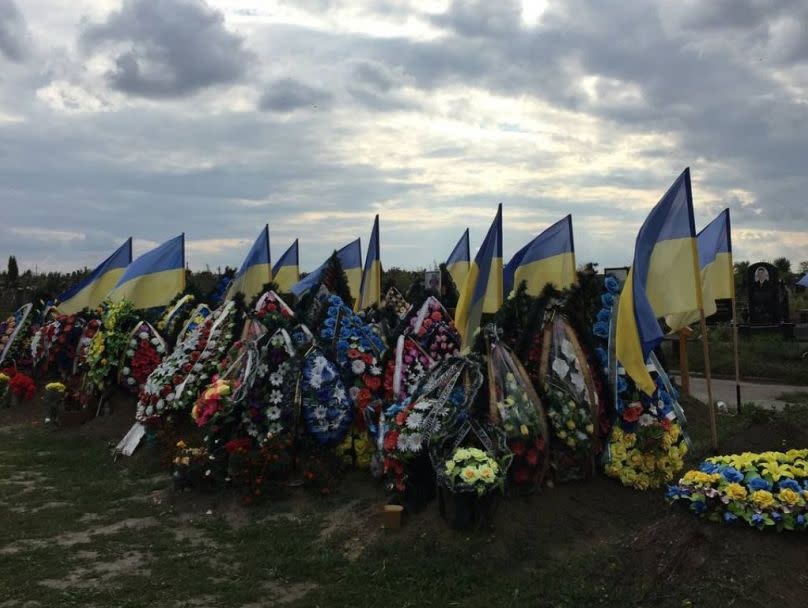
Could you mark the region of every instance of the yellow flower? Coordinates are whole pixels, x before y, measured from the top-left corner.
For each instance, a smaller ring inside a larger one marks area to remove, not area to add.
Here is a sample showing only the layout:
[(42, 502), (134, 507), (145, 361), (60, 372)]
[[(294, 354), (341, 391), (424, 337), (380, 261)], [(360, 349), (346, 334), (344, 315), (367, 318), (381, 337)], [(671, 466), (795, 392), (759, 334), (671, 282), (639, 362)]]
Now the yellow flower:
[(3, 373), (0, 373), (0, 383), (5, 383), (9, 381), (9, 376)]
[(724, 490), (727, 496), (733, 500), (743, 500), (747, 498), (748, 493), (745, 487), (737, 483), (731, 483), (726, 486)]
[(454, 460), (448, 460), (445, 464), (445, 470), (447, 474), (451, 476), (455, 470), (456, 464)]
[(690, 470), (682, 477), (682, 482), (687, 484), (704, 485), (710, 485), (713, 481), (717, 481), (722, 477), (718, 474), (710, 474), (695, 470)]
[(576, 444), (576, 443), (573, 437), (568, 437), (565, 442), (567, 446), (571, 448), (575, 448)]
[(633, 447), (636, 442), (636, 434), (632, 433), (624, 433), (623, 436), (623, 444), (628, 448)]
[(65, 385), (60, 382), (53, 382), (46, 384), (45, 389), (48, 391), (63, 393), (65, 390)]
[(624, 468), (620, 473), (620, 480), (623, 485), (630, 486), (633, 484), (636, 479), (637, 475), (633, 469), (629, 468)]
[(477, 472), (480, 479), (487, 483), (493, 483), (496, 479), (496, 474), (492, 467), (487, 465), (483, 465), (477, 468)]
[(616, 460), (621, 461), (621, 462), (625, 460), (627, 456), (627, 452), (625, 446), (618, 444), (613, 444), (611, 447), (611, 451), (612, 457)]
[(187, 447), (186, 442), (185, 444), (184, 440), (181, 440), (177, 442), (176, 447), (179, 449), (183, 449)]
[(574, 430), (576, 427), (575, 423), (572, 419), (568, 419), (566, 423), (567, 428), (571, 430)]
[(775, 460), (767, 460), (760, 470), (771, 477), (774, 482), (784, 477), (793, 478), (793, 474), (790, 466), (785, 464), (781, 465)]
[(774, 504), (774, 497), (771, 492), (764, 490), (759, 490), (752, 493), (750, 497), (754, 504), (760, 508), (763, 509), (770, 507)]
[(652, 473), (656, 467), (656, 461), (655, 457), (651, 454), (646, 454), (643, 458), (643, 468), (646, 473)]
[(460, 475), (463, 480), (468, 484), (472, 484), (479, 479), (479, 475), (476, 467), (470, 466), (465, 466), (461, 471)]
[(638, 474), (635, 479), (633, 485), (636, 489), (643, 490), (647, 490), (650, 486), (650, 477), (645, 474)]
[(592, 435), (594, 432), (594, 425), (590, 423), (591, 424), (587, 424), (585, 428), (587, 434)]
[(637, 450), (633, 449), (628, 454), (628, 462), (636, 469), (640, 469), (643, 464), (643, 457), (642, 453)]
[(564, 439), (568, 436), (567, 435), (566, 431), (562, 430), (557, 432), (557, 434), (560, 439)]
[(791, 470), (795, 477), (808, 477), (808, 463), (803, 460), (797, 460), (791, 466)]
[(464, 448), (460, 448), (455, 452), (454, 459), (455, 462), (460, 462), (467, 459), (471, 457), (471, 456), (468, 450)]
[(623, 430), (618, 427), (614, 426), (612, 430), (612, 440), (616, 442), (618, 442), (622, 439), (623, 435)]
[(523, 436), (528, 436), (529, 434), (529, 430), (527, 426), (528, 425), (522, 424), (520, 427), (520, 431)]
[(797, 505), (800, 501), (800, 497), (799, 493), (793, 490), (787, 488), (781, 490), (778, 494), (778, 499), (789, 506), (793, 506)]

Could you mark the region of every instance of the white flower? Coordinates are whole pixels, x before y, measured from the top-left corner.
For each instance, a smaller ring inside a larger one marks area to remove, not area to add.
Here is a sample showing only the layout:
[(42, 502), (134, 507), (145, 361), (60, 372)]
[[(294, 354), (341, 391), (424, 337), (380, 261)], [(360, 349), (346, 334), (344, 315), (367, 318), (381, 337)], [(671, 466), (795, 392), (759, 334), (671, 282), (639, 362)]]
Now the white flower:
[(356, 386), (351, 386), (349, 390), (349, 394), (352, 400), (355, 400), (358, 395), (359, 391), (360, 393), (360, 388)]
[(277, 371), (270, 374), (269, 379), (270, 383), (275, 386), (280, 386), (283, 382), (283, 375)]
[(309, 381), (310, 386), (315, 389), (320, 389), (323, 383), (323, 379), (320, 372), (312, 371)]
[(129, 345), (134, 348), (134, 347), (138, 346), (136, 345), (138, 344), (136, 339), (132, 339), (131, 341), (130, 339)]
[(275, 422), (268, 425), (268, 429), (267, 436), (270, 437), (283, 431), (283, 427), (281, 423)]
[(641, 415), (638, 422), (640, 426), (652, 426), (655, 422), (655, 418), (651, 415), (646, 413)]
[(281, 409), (276, 406), (271, 406), (266, 409), (266, 415), (268, 419), (273, 420), (277, 420), (281, 415)]
[(131, 376), (127, 378), (127, 384), (132, 385), (136, 384), (136, 380), (132, 377)]
[(341, 402), (345, 401), (346, 394), (343, 386), (336, 386), (333, 391), (333, 397), (336, 401)]
[(382, 371), (380, 367), (375, 364), (370, 367), (369, 373), (373, 375), (381, 375)]
[(423, 421), (423, 414), (414, 411), (409, 414), (406, 420), (406, 427), (410, 429), (419, 429)]
[(148, 405), (145, 409), (145, 415), (148, 416), (152, 416), (154, 413), (154, 408), (152, 405)]
[(409, 451), (416, 452), (420, 450), (423, 439), (422, 433), (412, 433), (404, 436), (408, 438)]
[(141, 340), (145, 340), (149, 338), (149, 336), (148, 332), (144, 331), (143, 331), (139, 333), (138, 336)]
[(130, 349), (126, 351), (126, 353), (127, 357), (131, 359), (133, 356), (134, 358), (135, 351), (131, 349)]
[(354, 374), (361, 374), (365, 371), (366, 365), (363, 361), (359, 359), (355, 359), (352, 363), (351, 368)]
[(283, 401), (283, 393), (278, 390), (272, 390), (269, 396), (269, 402), (276, 405), (279, 404)]
[(165, 400), (168, 402), (172, 401), (175, 399), (175, 395), (172, 391), (171, 393), (169, 393), (165, 396)]
[(163, 399), (161, 399), (157, 401), (156, 405), (156, 409), (159, 411), (161, 411), (164, 407), (165, 404), (164, 403)]
[(162, 354), (165, 352), (165, 348), (161, 345), (156, 346), (156, 350), (158, 354)]
[(160, 340), (157, 338), (155, 337), (151, 339), (151, 344), (155, 346), (157, 346), (160, 344)]
[(564, 379), (569, 371), (569, 366), (566, 361), (559, 357), (556, 357), (553, 361), (552, 366), (552, 370), (556, 373), (559, 378)]
[(125, 375), (129, 375), (131, 371), (129, 367), (125, 367), (123, 368), (122, 369), (122, 373)]
[(409, 451), (409, 442), (408, 435), (404, 434), (400, 434), (397, 440), (397, 449), (401, 451)]
[(322, 405), (319, 405), (314, 408), (312, 413), (314, 418), (318, 420), (318, 421), (322, 421), (326, 419), (328, 412), (326, 407)]

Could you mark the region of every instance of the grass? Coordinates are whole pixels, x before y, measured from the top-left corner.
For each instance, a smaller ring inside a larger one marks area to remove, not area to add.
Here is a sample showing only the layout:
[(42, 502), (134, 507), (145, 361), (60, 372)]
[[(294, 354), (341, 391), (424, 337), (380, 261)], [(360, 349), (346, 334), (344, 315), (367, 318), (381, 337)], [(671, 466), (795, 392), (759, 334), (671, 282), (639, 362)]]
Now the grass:
[[(675, 518), (664, 504), (661, 490), (638, 493), (603, 478), (560, 486), (528, 501), (508, 499), (495, 532), (459, 533), (447, 529), (432, 508), (415, 516), (400, 532), (382, 532), (375, 514), (385, 495), (363, 475), (347, 478), (334, 496), (325, 499), (311, 495), (282, 496), (245, 510), (229, 495), (174, 494), (168, 477), (147, 454), (113, 466), (104, 442), (78, 434), (26, 427), (0, 429), (0, 597), (5, 607), (25, 605), (153, 607), (202, 606), (391, 606), (516, 606), (645, 605), (680, 606), (687, 600), (699, 605), (721, 605), (737, 599), (742, 606), (759, 565), (751, 564), (748, 576), (717, 526), (709, 573), (670, 563), (709, 527), (686, 515)], [(722, 444), (756, 427), (769, 428), (778, 419), (803, 429), (808, 421), (805, 408), (779, 414), (747, 408), (742, 415), (718, 419)], [(703, 404), (686, 401), (695, 459), (709, 452), (709, 433)], [(661, 538), (647, 544), (634, 545), (658, 528)], [(767, 574), (776, 585), (783, 574), (774, 564)], [(681, 548), (668, 549), (667, 543), (681, 543)], [(754, 533), (731, 538), (759, 538)], [(782, 537), (764, 535), (776, 544)]]
[(792, 391), (788, 392), (784, 392), (778, 395), (775, 399), (791, 404), (795, 404), (808, 405), (808, 391)]
[[(762, 379), (796, 385), (808, 385), (808, 363), (800, 357), (808, 348), (807, 344), (784, 340), (780, 335), (754, 335), (739, 337), (739, 357), (741, 378), (750, 379)], [(715, 376), (735, 377), (734, 359), (734, 348), (730, 329), (724, 325), (709, 331), (711, 370)], [(689, 341), (688, 346), (688, 364), (691, 371), (703, 374), (704, 368), (703, 348), (701, 341)], [(678, 342), (666, 342), (665, 354), (668, 358), (668, 367), (678, 369), (679, 365)]]

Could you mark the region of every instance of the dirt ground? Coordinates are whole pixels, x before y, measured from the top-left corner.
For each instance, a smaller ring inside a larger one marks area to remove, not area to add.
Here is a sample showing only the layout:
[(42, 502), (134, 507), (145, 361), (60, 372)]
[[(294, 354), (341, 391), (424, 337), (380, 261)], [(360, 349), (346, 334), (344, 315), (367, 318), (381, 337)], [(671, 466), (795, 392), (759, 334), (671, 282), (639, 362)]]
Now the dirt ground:
[[(808, 553), (803, 534), (767, 532), (711, 524), (665, 504), (664, 490), (634, 491), (604, 477), (547, 488), (533, 497), (505, 497), (497, 509), (494, 530), (467, 534), (449, 529), (433, 503), (420, 513), (408, 515), (405, 526), (395, 533), (381, 529), (381, 509), (388, 499), (380, 485), (361, 472), (347, 472), (329, 499), (279, 486), (261, 507), (244, 507), (239, 495), (173, 491), (163, 466), (164, 460), (144, 449), (130, 459), (107, 464), (113, 474), (126, 476), (134, 495), (120, 499), (143, 503), (170, 517), (168, 523), (146, 510), (141, 516), (123, 518), (124, 524), (105, 524), (105, 505), (83, 516), (95, 526), (83, 531), (59, 531), (48, 539), (92, 554), (93, 541), (133, 529), (149, 535), (168, 525), (178, 540), (200, 546), (222, 547), (235, 534), (246, 548), (259, 527), (278, 529), (314, 526), (316, 533), (308, 539), (311, 552), (325, 551), (335, 571), (297, 580), (294, 575), (264, 578), (276, 602), (238, 602), (231, 605), (380, 605), (371, 600), (373, 591), (384, 587), (388, 605), (421, 605), (444, 592), (448, 603), (453, 598), (461, 605), (490, 605), (490, 598), (507, 597), (500, 605), (575, 606), (584, 601), (601, 605), (672, 606), (803, 606), (808, 582)], [(722, 453), (808, 447), (808, 429), (803, 412), (757, 413), (738, 418), (720, 418)], [(120, 551), (114, 560), (92, 561), (64, 575), (44, 578), (36, 586), (44, 593), (87, 593), (88, 598), (102, 597), (98, 588), (125, 572), (127, 577), (154, 577), (157, 550), (151, 545)], [(110, 413), (79, 427), (47, 431), (62, 441), (78, 441), (81, 446), (111, 446), (120, 439), (134, 420), (133, 399), (117, 396)], [(37, 401), (0, 411), (0, 435), (41, 431), (44, 406)], [(492, 580), (478, 586), (472, 595), (452, 587), (441, 592), (442, 579), (459, 568), (494, 575)], [(387, 579), (382, 587), (352, 570), (379, 569), (404, 581), (414, 576), (411, 562), (417, 562), (435, 586), (421, 589), (415, 582), (399, 587)], [(691, 402), (686, 409), (689, 426), (699, 445), (706, 445), (707, 413), (702, 404)], [(0, 549), (8, 557), (18, 557), (46, 542), (20, 535)], [(178, 600), (155, 605), (223, 605), (215, 587), (193, 601)], [(59, 508), (58, 495), (28, 508), (28, 519)], [(46, 467), (39, 473), (22, 478), (17, 487), (33, 491), (50, 476)], [(284, 544), (282, 550), (302, 560), (297, 572), (305, 571), (311, 553), (300, 556)], [(211, 531), (205, 517), (221, 521), (225, 531)], [(0, 596), (0, 607), (23, 605)], [(363, 594), (352, 595), (367, 580), (369, 586)], [(341, 600), (335, 603), (321, 603), (336, 593)], [(577, 590), (563, 589), (565, 576)], [(272, 538), (285, 542), (277, 531)]]

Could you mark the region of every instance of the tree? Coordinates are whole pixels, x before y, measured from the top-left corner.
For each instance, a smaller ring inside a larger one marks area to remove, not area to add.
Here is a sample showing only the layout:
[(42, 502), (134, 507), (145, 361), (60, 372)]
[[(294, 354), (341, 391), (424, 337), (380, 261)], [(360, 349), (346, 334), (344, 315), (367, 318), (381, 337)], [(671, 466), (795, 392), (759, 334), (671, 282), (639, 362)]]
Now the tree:
[(19, 271), (17, 261), (15, 255), (10, 255), (8, 261), (7, 270), (7, 274), (8, 280), (10, 284), (14, 285), (18, 282), (19, 276)]
[(746, 279), (750, 265), (749, 261), (742, 261), (734, 262), (734, 280), (736, 288), (736, 291), (740, 291), (746, 284)]
[(788, 281), (791, 277), (791, 262), (785, 257), (778, 257), (773, 261), (773, 265), (777, 268), (779, 277), (780, 280)]

